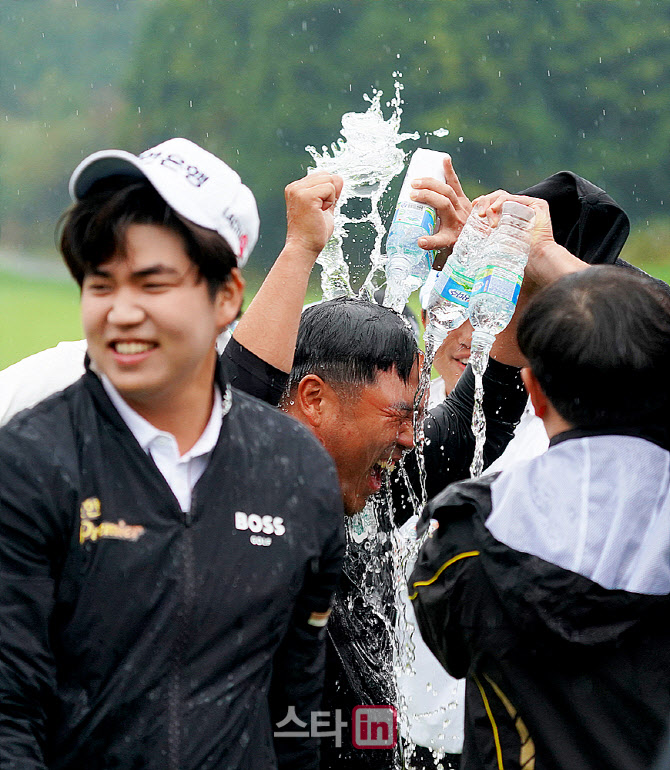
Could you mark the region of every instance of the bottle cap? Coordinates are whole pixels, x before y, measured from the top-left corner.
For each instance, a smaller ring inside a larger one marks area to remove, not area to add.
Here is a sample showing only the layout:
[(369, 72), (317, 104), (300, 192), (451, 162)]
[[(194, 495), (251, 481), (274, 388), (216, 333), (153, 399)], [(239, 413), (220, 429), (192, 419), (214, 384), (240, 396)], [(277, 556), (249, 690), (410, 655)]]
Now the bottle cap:
[(509, 214), (529, 222), (534, 218), (535, 214), (532, 208), (514, 201), (506, 201), (503, 205), (502, 210), (502, 214)]
[(445, 181), (443, 162), (444, 158), (447, 157), (447, 153), (440, 152), (423, 148), (416, 149), (411, 158), (406, 174), (406, 178), (410, 180), (423, 177), (431, 177), (441, 181)]

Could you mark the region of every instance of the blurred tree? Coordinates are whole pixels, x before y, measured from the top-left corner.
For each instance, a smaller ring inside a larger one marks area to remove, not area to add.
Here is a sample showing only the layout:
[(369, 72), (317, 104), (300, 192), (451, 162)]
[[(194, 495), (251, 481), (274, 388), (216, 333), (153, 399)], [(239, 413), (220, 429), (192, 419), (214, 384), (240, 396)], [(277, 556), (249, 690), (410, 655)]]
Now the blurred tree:
[(133, 32), (148, 0), (121, 0), (99, 3), (89, 0), (26, 0), (0, 4), (0, 126), (0, 221), (4, 243), (17, 247), (46, 249), (53, 243), (54, 225), (68, 201), (67, 178), (83, 155), (116, 142), (115, 116), (120, 106), (119, 86), (134, 40)]
[(127, 88), (130, 105), (124, 133), (137, 149), (176, 133), (186, 134), (223, 156), (242, 173), (257, 194), (263, 215), (263, 246), (268, 260), (277, 252), (283, 230), (283, 185), (304, 171), (309, 159), (304, 150), (305, 144), (327, 145), (337, 137), (343, 112), (365, 110), (362, 94), (375, 86), (391, 92), (394, 70), (402, 70), (405, 98), (403, 128), (428, 132), (443, 126), (451, 131), (447, 138), (427, 137), (423, 142), (451, 152), (470, 194), (502, 186), (518, 190), (566, 166), (604, 186), (636, 215), (660, 207), (668, 174), (667, 123), (670, 119), (670, 94), (662, 86), (662, 73), (670, 58), (669, 36), (670, 6), (664, 2), (632, 3), (627, 0), (545, 0), (520, 4), (505, 0), (472, 0), (468, 3), (421, 0), (388, 0), (384, 2), (313, 0), (249, 3), (242, 0), (161, 0), (148, 17)]
[[(44, 239), (34, 220), (52, 222), (64, 204), (66, 177), (83, 154), (113, 144), (139, 151), (174, 134), (189, 136), (236, 166), (258, 197), (263, 219), (261, 245), (254, 261), (273, 259), (284, 233), (283, 186), (305, 171), (310, 159), (303, 147), (329, 144), (338, 137), (342, 113), (367, 109), (363, 95), (378, 87), (391, 97), (395, 70), (404, 73), (403, 129), (426, 133), (419, 143), (451, 152), (470, 196), (500, 186), (518, 190), (561, 168), (570, 168), (606, 188), (636, 219), (663, 212), (668, 166), (667, 144), (670, 98), (662, 77), (670, 62), (670, 5), (664, 0), (531, 0), (525, 4), (502, 0), (382, 0), (120, 0), (103, 4), (89, 0), (22, 0), (0, 4), (0, 126), (0, 215), (4, 237)], [(438, 138), (427, 134), (442, 126), (450, 135)]]

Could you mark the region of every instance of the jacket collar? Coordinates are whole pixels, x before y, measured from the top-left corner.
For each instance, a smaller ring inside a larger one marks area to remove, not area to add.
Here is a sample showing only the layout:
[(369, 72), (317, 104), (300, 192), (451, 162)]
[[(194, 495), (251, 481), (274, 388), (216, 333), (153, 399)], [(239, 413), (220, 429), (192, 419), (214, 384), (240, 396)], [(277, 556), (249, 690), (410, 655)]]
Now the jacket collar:
[[(99, 375), (96, 371), (88, 353), (86, 353), (84, 362), (85, 368), (85, 373), (83, 377), (83, 382), (92, 395), (97, 407), (116, 428), (122, 430), (128, 430), (128, 427), (110, 399), (103, 386)], [(218, 387), (223, 397), (223, 420), (231, 408), (232, 398), (232, 389), (225, 375), (220, 357), (217, 356), (214, 375), (214, 382)]]
[(637, 437), (650, 441), (664, 449), (670, 451), (670, 442), (667, 430), (661, 425), (655, 425), (637, 427), (603, 426), (595, 428), (580, 428), (576, 427), (555, 435), (549, 442), (549, 448), (568, 440), (595, 436), (616, 435)]

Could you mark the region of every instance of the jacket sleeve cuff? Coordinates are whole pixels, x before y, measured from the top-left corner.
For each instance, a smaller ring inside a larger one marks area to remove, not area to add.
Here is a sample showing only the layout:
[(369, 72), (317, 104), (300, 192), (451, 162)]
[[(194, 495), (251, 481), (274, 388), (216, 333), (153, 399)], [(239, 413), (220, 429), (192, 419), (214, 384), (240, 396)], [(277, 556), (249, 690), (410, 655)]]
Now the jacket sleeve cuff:
[(264, 361), (242, 345), (233, 336), (228, 343), (220, 358), (227, 378), (232, 386), (266, 402), (273, 406), (277, 406), (287, 383), (289, 375)]

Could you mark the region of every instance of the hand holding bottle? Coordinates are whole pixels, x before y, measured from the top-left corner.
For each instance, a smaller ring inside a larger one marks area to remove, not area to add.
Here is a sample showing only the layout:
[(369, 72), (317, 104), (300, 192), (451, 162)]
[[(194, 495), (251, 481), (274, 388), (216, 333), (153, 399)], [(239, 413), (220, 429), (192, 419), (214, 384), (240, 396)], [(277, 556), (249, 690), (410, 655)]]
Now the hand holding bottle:
[(414, 190), (412, 183), (414, 179), (430, 176), (441, 180), (444, 171), (443, 166), (444, 154), (421, 148), (414, 152), (406, 173), (400, 193), (386, 243), (386, 268), (387, 286), (384, 303), (400, 313), (411, 293), (423, 284), (429, 273), (433, 263), (434, 253), (423, 249), (418, 243), (419, 238), (432, 235), (436, 226), (437, 212), (431, 205), (417, 202), (411, 197)]
[(503, 204), (507, 201), (514, 201), (532, 208), (535, 214), (530, 243), (530, 250), (523, 288), (523, 293), (529, 296), (542, 287), (550, 284), (563, 275), (583, 269), (589, 266), (555, 242), (548, 203), (543, 199), (519, 195), (514, 195), (503, 190), (498, 190), (476, 199), (473, 203), (477, 203), (485, 214), (492, 226), (496, 226), (499, 220)]
[(462, 189), (459, 179), (454, 169), (451, 157), (446, 155), (443, 162), (444, 181), (429, 177), (413, 179), (411, 199), (431, 206), (437, 211), (438, 227), (432, 236), (424, 236), (419, 239), (419, 246), (426, 250), (434, 250), (436, 254), (433, 268), (440, 269), (448, 258), (472, 208), (472, 204)]

